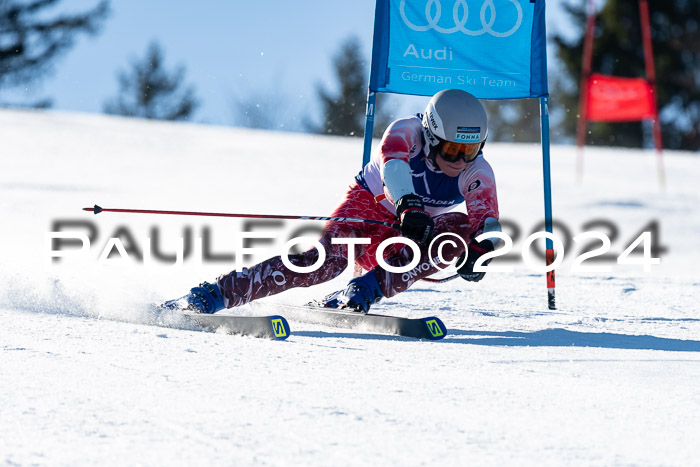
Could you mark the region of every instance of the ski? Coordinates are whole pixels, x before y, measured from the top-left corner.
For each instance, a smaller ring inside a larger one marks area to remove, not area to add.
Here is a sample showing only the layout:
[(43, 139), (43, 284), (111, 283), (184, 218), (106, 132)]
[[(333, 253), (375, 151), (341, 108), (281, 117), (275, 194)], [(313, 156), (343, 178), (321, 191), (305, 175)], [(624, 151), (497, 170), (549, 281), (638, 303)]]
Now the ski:
[(283, 305), (278, 305), (288, 317), (301, 320), (338, 327), (355, 329), (357, 328), (375, 332), (419, 339), (440, 340), (446, 336), (447, 330), (443, 322), (438, 318), (434, 316), (419, 318), (409, 318), (393, 316), (340, 310), (322, 307), (311, 304), (305, 306)]
[(285, 340), (290, 334), (290, 328), (287, 320), (283, 317), (278, 315), (266, 316), (238, 316), (219, 314), (185, 313), (184, 317), (198, 326), (213, 331), (221, 331), (232, 334), (265, 338), (270, 338), (276, 340)]

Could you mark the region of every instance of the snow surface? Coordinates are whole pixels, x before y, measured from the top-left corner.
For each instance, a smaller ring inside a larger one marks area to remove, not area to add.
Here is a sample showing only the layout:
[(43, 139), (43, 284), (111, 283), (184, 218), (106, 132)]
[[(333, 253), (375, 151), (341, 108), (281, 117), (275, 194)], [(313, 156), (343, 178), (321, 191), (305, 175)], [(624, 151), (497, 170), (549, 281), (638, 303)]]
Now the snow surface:
[[(654, 152), (587, 148), (583, 183), (575, 182), (576, 149), (552, 147), (553, 213), (572, 233), (610, 228), (585, 224), (603, 219), (619, 231), (610, 251), (619, 254), (649, 222), (657, 221), (665, 253), (648, 274), (641, 266), (609, 264), (610, 272), (573, 273), (570, 264), (581, 248), (571, 247), (557, 271), (557, 311), (547, 310), (545, 278), (519, 261), (512, 273), (490, 273), (478, 285), (457, 280), (445, 284), (417, 283), (412, 289), (375, 307), (377, 312), (410, 316), (440, 315), (450, 332), (442, 342), (425, 342), (290, 320), (293, 336), (283, 342), (204, 332), (171, 322), (160, 327), (148, 304), (179, 296), (197, 283), (232, 269), (232, 263), (186, 260), (184, 266), (155, 261), (148, 266), (132, 258), (97, 264), (108, 239), (122, 228), (143, 251), (147, 237), (160, 239), (159, 250), (172, 255), (186, 228), (199, 239), (209, 230), (211, 250), (218, 254), (235, 253), (234, 238), (243, 220), (102, 213), (98, 218), (80, 209), (97, 203), (104, 207), (311, 215), (328, 215), (361, 165), (361, 140), (60, 113), (1, 110), (0, 115), (0, 347), (0, 463), (7, 465), (367, 465), (485, 465), (700, 465), (697, 439), (700, 433), (699, 197), (700, 161), (697, 154), (665, 152), (667, 188), (659, 187)], [(498, 179), (501, 215), (521, 229), (514, 252), (543, 218), (541, 154), (538, 146), (489, 144), (486, 152)], [(87, 221), (98, 230), (89, 250), (51, 264), (48, 235), (56, 222)], [(275, 303), (299, 304), (343, 286), (351, 271), (331, 283), (287, 292), (233, 313), (276, 313)], [(276, 254), (294, 229), (319, 224), (287, 221), (281, 226), (255, 226), (254, 230), (280, 236), (248, 262)]]

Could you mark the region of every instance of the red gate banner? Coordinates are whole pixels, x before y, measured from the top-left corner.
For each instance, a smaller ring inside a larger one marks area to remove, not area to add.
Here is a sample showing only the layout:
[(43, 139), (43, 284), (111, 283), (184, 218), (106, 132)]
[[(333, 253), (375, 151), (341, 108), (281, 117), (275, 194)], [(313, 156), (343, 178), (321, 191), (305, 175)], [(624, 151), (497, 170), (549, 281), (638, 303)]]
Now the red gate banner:
[(638, 121), (646, 119), (655, 119), (653, 86), (645, 78), (624, 78), (592, 73), (587, 83), (587, 121), (619, 122), (624, 121)]

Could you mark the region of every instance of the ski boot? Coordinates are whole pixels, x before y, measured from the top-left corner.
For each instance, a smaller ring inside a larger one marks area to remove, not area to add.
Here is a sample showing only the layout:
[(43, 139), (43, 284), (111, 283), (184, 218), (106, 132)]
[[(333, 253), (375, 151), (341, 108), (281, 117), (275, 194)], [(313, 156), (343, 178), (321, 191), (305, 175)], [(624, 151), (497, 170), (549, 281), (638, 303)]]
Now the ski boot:
[(367, 314), (371, 305), (378, 302), (383, 296), (376, 278), (375, 271), (373, 270), (361, 276), (353, 279), (348, 283), (346, 289), (338, 291), (327, 296), (321, 301), (320, 305), (325, 308), (346, 309)]
[(199, 286), (192, 288), (188, 294), (178, 299), (168, 301), (160, 306), (172, 310), (186, 310), (200, 313), (213, 314), (225, 308), (223, 297), (217, 284), (211, 284), (203, 281)]

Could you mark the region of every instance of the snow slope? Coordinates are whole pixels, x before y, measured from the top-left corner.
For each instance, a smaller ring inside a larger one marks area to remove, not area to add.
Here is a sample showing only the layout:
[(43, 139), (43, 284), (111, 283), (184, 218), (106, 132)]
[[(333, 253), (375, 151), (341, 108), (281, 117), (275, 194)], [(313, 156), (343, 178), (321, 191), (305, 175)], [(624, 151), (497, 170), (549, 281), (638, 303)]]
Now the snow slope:
[[(236, 254), (234, 238), (245, 225), (242, 220), (86, 213), (80, 209), (97, 203), (104, 207), (312, 215), (328, 214), (360, 167), (361, 140), (135, 120), (93, 115), (1, 110), (0, 115), (0, 330), (0, 462), (6, 465), (162, 465), (419, 465), (423, 464), (604, 465), (699, 465), (697, 440), (700, 429), (700, 293), (699, 198), (700, 160), (696, 154), (665, 152), (667, 188), (658, 186), (655, 154), (603, 148), (586, 150), (584, 182), (575, 183), (575, 148), (552, 147), (553, 216), (575, 235), (587, 230), (617, 231), (610, 250), (617, 256), (653, 221), (659, 228), (662, 263), (645, 273), (641, 266), (607, 263), (609, 272), (571, 272), (571, 264), (582, 248), (572, 244), (557, 272), (557, 311), (547, 310), (544, 276), (517, 260), (511, 273), (490, 273), (477, 285), (458, 280), (439, 285), (424, 282), (376, 307), (377, 312), (415, 316), (438, 314), (451, 334), (441, 342), (422, 342), (289, 320), (294, 335), (282, 342), (204, 332), (178, 325), (158, 326), (148, 304), (183, 294), (189, 287), (233, 268), (230, 258), (216, 262), (210, 257)], [(508, 221), (518, 255), (526, 238), (543, 218), (541, 157), (538, 146), (489, 144), (486, 155), (497, 175), (502, 218)], [(162, 254), (174, 254), (178, 240), (189, 232), (193, 238), (208, 237), (209, 257), (198, 263), (191, 254), (182, 266), (156, 259), (149, 265), (130, 257), (105, 264), (97, 262), (111, 236), (127, 236), (142, 254), (149, 236)], [(349, 273), (331, 283), (287, 292), (235, 313), (276, 312), (275, 303), (302, 303), (343, 286)], [(75, 221), (73, 232), (94, 234), (87, 251), (64, 245), (70, 256), (51, 262), (49, 232)], [(291, 221), (247, 227), (279, 237), (246, 262), (272, 256), (298, 227), (319, 225)]]

